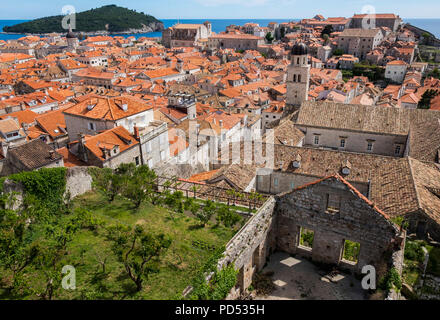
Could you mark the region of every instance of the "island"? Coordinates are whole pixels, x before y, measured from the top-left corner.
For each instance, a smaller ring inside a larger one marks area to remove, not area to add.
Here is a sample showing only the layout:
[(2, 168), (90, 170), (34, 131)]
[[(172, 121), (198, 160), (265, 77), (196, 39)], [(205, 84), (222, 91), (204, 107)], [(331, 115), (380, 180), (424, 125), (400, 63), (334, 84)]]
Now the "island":
[[(142, 33), (158, 31), (162, 31), (164, 27), (161, 21), (150, 15), (114, 5), (109, 5), (82, 12), (76, 14), (76, 25), (75, 32), (92, 33), (107, 33), (111, 34), (118, 33)], [(62, 28), (62, 23), (63, 15), (41, 18), (11, 26), (4, 27), (3, 32), (8, 33), (45, 34), (54, 32), (61, 33), (67, 31)]]

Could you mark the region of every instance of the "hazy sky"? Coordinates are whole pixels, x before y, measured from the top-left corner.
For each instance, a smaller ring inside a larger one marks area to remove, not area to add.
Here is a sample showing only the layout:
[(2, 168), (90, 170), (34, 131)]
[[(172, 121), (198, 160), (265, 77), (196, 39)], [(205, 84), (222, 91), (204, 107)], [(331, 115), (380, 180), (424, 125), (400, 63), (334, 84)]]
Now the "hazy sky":
[(265, 0), (127, 0), (123, 1), (81, 0), (72, 1), (64, 0), (22, 0), (18, 2), (7, 0), (0, 0), (0, 19), (29, 19), (60, 14), (63, 5), (73, 5), (78, 12), (108, 4), (114, 4), (151, 14), (160, 19), (189, 18), (213, 19), (238, 18), (266, 18), (270, 19), (279, 18), (309, 18), (319, 13), (327, 17), (344, 16), (348, 17), (355, 13), (360, 13), (365, 5), (374, 6), (377, 13), (396, 13), (405, 18), (440, 18), (440, 0), (351, 0), (347, 1), (337, 0)]

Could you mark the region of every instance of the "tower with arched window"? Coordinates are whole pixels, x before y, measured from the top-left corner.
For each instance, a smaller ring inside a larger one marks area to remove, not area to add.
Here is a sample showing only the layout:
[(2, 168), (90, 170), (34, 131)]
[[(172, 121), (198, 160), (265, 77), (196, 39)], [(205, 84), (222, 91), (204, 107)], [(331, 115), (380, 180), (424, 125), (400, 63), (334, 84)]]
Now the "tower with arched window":
[(308, 63), (308, 49), (306, 45), (302, 43), (294, 45), (291, 51), (291, 63), (288, 68), (287, 73), (287, 97), (286, 104), (292, 106), (299, 107), (304, 101), (308, 100), (308, 96), (310, 77), (310, 66)]

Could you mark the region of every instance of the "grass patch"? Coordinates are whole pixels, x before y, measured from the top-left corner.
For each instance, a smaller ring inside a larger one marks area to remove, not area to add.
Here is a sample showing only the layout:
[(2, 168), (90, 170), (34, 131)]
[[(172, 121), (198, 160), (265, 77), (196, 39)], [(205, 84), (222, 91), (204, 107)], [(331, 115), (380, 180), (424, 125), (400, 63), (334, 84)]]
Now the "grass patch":
[[(96, 193), (90, 192), (74, 200), (73, 207), (80, 207), (90, 210), (95, 217), (103, 221), (106, 226), (114, 225), (120, 223), (130, 226), (141, 225), (151, 232), (156, 233), (163, 233), (171, 237), (174, 241), (162, 260), (158, 272), (152, 274), (144, 284), (144, 289), (136, 294), (134, 284), (127, 276), (122, 264), (117, 259), (111, 249), (111, 243), (107, 240), (105, 228), (100, 227), (94, 231), (84, 229), (75, 234), (73, 241), (68, 245), (68, 254), (64, 258), (63, 263), (74, 266), (76, 270), (76, 291), (59, 290), (54, 299), (104, 299), (108, 300), (127, 299), (136, 299), (159, 300), (180, 299), (182, 293), (203, 264), (211, 257), (215, 248), (224, 247), (237, 231), (239, 226), (235, 228), (226, 228), (209, 221), (205, 228), (196, 228), (200, 222), (192, 217), (182, 214), (171, 214), (169, 210), (146, 203), (142, 204), (139, 209), (135, 209), (131, 202), (121, 197), (116, 197), (113, 203), (109, 203), (104, 197)], [(31, 270), (25, 275), (34, 281), (41, 281), (38, 271)], [(20, 298), (25, 299), (32, 299), (36, 296), (29, 295)], [(3, 293), (2, 298), (9, 299), (14, 298)], [(67, 215), (59, 218), (66, 219)]]
[(407, 241), (406, 243), (404, 257), (404, 263), (405, 265), (402, 273), (403, 281), (407, 284), (413, 287), (415, 285), (416, 285), (423, 271), (422, 268), (422, 264), (424, 260), (424, 253), (422, 249), (423, 245), (423, 241)]

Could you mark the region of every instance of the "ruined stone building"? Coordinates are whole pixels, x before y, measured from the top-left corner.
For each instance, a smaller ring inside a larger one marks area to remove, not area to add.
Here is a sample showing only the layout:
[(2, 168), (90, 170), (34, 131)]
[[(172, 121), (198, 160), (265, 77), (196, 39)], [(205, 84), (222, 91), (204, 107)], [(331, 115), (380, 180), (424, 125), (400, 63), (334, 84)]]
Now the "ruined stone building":
[[(242, 292), (250, 286), (254, 275), (263, 268), (268, 257), (276, 250), (307, 257), (317, 263), (333, 266), (360, 274), (363, 267), (367, 265), (374, 266), (379, 276), (384, 274), (393, 265), (401, 272), (405, 239), (405, 232), (400, 230), (391, 220), (388, 216), (339, 175), (332, 175), (270, 199), (236, 236), (228, 243), (225, 258), (219, 262), (220, 266), (234, 263), (239, 272), (238, 283), (231, 293), (230, 298), (238, 298)], [(344, 252), (347, 240), (359, 245), (357, 260), (353, 261), (344, 260)], [(313, 235), (313, 240), (306, 247), (301, 240), (301, 234), (306, 230)]]

